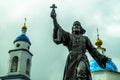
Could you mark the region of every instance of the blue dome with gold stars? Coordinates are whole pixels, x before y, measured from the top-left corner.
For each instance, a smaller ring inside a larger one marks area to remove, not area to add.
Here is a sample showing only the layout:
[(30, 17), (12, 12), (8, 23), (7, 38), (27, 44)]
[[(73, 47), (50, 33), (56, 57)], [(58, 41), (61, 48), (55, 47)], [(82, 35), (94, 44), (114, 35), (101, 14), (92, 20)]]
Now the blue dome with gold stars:
[(116, 72), (118, 72), (117, 66), (113, 63), (115, 62), (110, 61), (112, 60), (107, 61), (106, 66), (106, 68), (104, 69), (99, 66), (95, 60), (91, 60), (90, 63), (90, 70), (91, 72), (103, 70), (108, 70)]
[(16, 38), (14, 42), (19, 41), (24, 41), (30, 43), (30, 41), (28, 37), (26, 35), (22, 34)]

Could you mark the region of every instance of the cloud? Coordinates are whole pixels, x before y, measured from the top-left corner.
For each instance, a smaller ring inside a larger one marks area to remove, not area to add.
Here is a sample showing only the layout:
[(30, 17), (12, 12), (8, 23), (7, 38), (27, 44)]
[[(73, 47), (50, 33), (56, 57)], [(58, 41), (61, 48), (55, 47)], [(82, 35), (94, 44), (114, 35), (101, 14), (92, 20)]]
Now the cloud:
[(120, 35), (118, 35), (120, 31), (120, 29), (119, 25), (114, 25), (116, 24), (109, 26), (106, 31), (107, 35), (112, 37), (115, 38), (120, 38)]

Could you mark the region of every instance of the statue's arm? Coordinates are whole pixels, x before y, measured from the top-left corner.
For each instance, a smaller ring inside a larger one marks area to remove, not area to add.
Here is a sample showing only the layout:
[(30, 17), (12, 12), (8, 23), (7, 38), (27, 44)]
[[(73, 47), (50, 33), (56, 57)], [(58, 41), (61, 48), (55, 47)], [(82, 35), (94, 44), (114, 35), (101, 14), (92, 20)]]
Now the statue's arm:
[(51, 18), (53, 19), (54, 29), (57, 30), (58, 30), (59, 26), (60, 27), (57, 21), (56, 17), (56, 13), (54, 9), (51, 11)]
[(107, 67), (106, 66), (106, 63), (109, 58), (99, 53), (96, 48), (92, 45), (91, 41), (87, 38), (86, 39), (86, 45), (87, 49), (92, 57), (96, 60), (100, 67), (101, 66), (103, 68)]
[(57, 44), (64, 43), (62, 44), (68, 45), (65, 43), (68, 43), (69, 37), (69, 33), (63, 30), (59, 24), (58, 23), (56, 17), (56, 13), (54, 9), (53, 9), (51, 13), (51, 17), (53, 20), (54, 29), (53, 30), (53, 41)]
[(61, 43), (66, 46), (70, 45), (69, 44), (70, 38), (70, 34), (62, 29), (62, 28), (58, 23), (57, 21), (55, 9), (52, 9), (51, 13), (51, 17), (53, 20), (54, 29), (53, 30), (53, 41), (57, 44), (61, 44)]
[(57, 44), (61, 43), (60, 42), (58, 39), (58, 33), (57, 35), (58, 31), (59, 27), (60, 27), (58, 23), (56, 18), (56, 14), (55, 9), (52, 9), (51, 13), (51, 17), (53, 20), (54, 29), (53, 30), (53, 41)]

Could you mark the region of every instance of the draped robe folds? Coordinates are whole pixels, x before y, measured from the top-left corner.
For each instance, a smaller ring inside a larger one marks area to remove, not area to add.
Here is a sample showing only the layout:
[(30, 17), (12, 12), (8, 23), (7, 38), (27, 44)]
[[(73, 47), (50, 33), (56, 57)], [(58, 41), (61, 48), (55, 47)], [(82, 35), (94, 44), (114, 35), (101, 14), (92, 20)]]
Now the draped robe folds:
[(78, 65), (81, 62), (79, 61), (83, 61), (85, 63), (86, 67), (86, 71), (85, 72), (87, 73), (83, 74), (88, 77), (84, 80), (92, 80), (90, 71), (89, 66), (89, 62), (85, 53), (87, 49), (90, 54), (102, 68), (105, 68), (106, 66), (106, 62), (108, 58), (105, 56), (100, 54), (96, 49), (97, 48), (94, 48), (89, 39), (87, 36), (83, 36), (81, 33), (80, 38), (81, 36), (80, 41), (81, 42), (78, 42), (79, 45), (75, 47), (73, 47), (74, 44), (73, 43), (74, 39), (73, 41), (74, 34), (70, 34), (70, 33), (63, 30), (59, 25), (58, 23), (57, 25), (54, 25), (58, 27), (56, 28), (54, 28), (53, 33), (53, 41), (57, 44), (61, 44), (61, 43), (68, 48), (69, 52), (66, 63), (63, 77), (63, 80), (77, 80), (77, 76), (76, 69)]

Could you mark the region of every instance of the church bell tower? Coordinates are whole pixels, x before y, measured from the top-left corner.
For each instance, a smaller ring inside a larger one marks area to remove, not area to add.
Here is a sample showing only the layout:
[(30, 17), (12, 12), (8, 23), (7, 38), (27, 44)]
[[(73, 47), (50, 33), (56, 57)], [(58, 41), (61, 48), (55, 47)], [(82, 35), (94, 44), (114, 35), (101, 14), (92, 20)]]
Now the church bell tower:
[(13, 43), (14, 43), (14, 49), (10, 50), (9, 51), (9, 57), (10, 55), (9, 61), (9, 65), (8, 72), (7, 76), (0, 77), (0, 79), (5, 80), (30, 80), (30, 74), (31, 66), (31, 62), (33, 54), (29, 51), (31, 44), (30, 40), (29, 39), (26, 35), (27, 28), (26, 25), (26, 20), (25, 18), (25, 22), (23, 26), (21, 32), (22, 30), (22, 34), (15, 39)]

